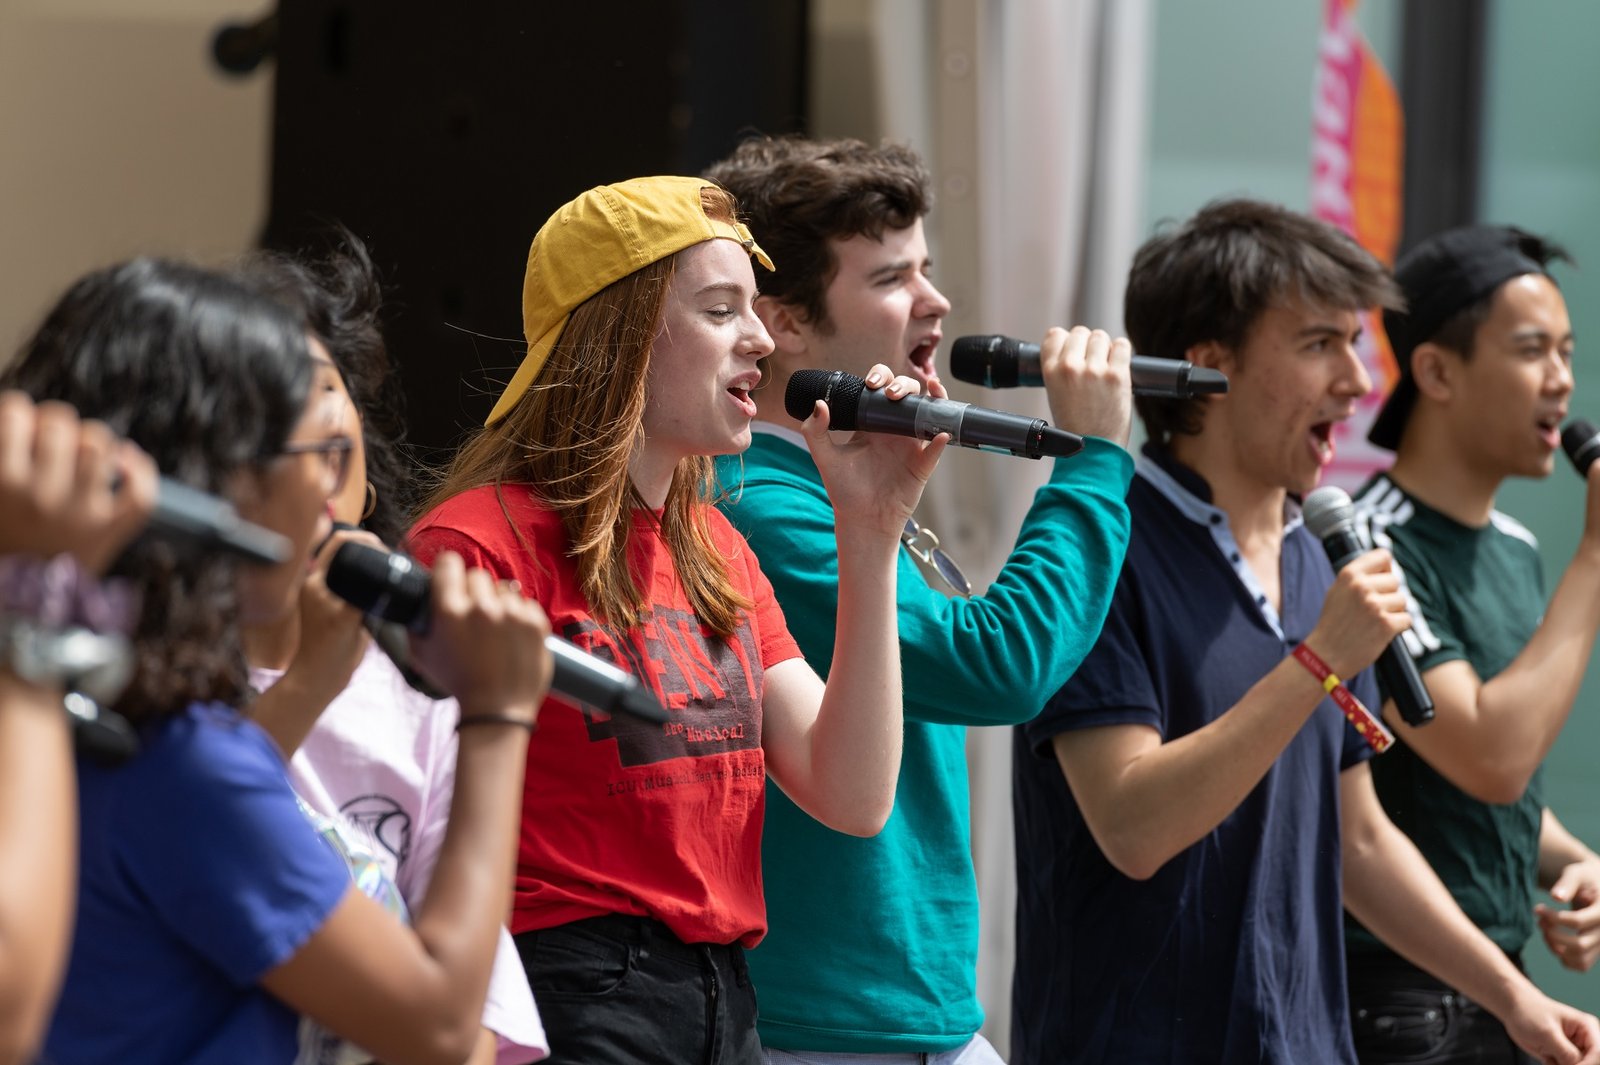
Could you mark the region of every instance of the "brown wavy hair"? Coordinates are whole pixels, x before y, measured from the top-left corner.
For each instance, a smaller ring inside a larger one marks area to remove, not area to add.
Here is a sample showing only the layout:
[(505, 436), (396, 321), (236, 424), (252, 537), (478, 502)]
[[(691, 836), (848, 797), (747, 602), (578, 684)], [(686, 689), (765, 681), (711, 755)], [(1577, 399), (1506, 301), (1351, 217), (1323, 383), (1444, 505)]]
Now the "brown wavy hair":
[[(569, 540), (568, 553), (576, 559), (582, 593), (598, 620), (624, 630), (640, 623), (650, 606), (628, 561), (633, 509), (646, 507), (629, 478), (629, 460), (645, 439), (643, 427), (651, 349), (662, 323), (666, 297), (678, 255), (648, 265), (605, 288), (575, 309), (530, 388), (504, 417), (469, 437), (418, 509), (423, 514), (466, 490), (494, 484), (501, 510), (530, 555), (537, 556), (513, 522), (503, 491), (505, 484), (522, 484), (558, 515)], [(678, 463), (658, 526), (688, 600), (700, 620), (723, 637), (731, 636), (751, 601), (734, 587), (711, 537), (708, 512), (716, 484), (710, 456), (692, 456)], [(708, 217), (731, 222), (736, 216), (733, 198), (724, 190), (707, 187), (701, 194)]]
[(711, 166), (704, 175), (732, 192), (755, 238), (782, 269), (760, 277), (761, 292), (798, 311), (805, 321), (824, 333), (832, 329), (823, 297), (839, 266), (829, 241), (862, 235), (877, 240), (888, 230), (909, 228), (933, 207), (929, 171), (911, 148), (887, 142), (876, 148), (856, 139), (815, 140), (797, 134), (778, 137), (762, 136), (746, 139), (725, 159)]

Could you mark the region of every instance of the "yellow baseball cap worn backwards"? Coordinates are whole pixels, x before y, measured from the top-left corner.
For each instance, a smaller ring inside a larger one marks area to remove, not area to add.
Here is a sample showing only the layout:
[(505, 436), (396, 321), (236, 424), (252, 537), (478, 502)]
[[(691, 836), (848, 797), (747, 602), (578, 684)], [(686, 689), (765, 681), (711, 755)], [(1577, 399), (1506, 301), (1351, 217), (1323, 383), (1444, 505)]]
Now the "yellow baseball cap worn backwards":
[(523, 316), (528, 352), (484, 424), (492, 425), (510, 411), (537, 376), (574, 309), (615, 282), (648, 265), (710, 239), (730, 239), (740, 244), (769, 271), (774, 265), (744, 225), (708, 218), (701, 201), (701, 189), (719, 187), (703, 178), (656, 176), (596, 187), (564, 205), (541, 227), (530, 248), (523, 293)]

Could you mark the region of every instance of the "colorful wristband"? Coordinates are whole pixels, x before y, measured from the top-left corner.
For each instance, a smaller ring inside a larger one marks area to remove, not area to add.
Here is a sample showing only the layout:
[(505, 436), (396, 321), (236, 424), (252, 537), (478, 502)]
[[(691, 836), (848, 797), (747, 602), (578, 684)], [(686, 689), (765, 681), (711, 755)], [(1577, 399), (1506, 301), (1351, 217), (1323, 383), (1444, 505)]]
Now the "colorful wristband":
[(1381, 753), (1391, 746), (1394, 740), (1392, 733), (1350, 692), (1341, 679), (1307, 644), (1301, 643), (1294, 648), (1293, 657), (1301, 663), (1323, 687), (1355, 730), (1375, 752)]

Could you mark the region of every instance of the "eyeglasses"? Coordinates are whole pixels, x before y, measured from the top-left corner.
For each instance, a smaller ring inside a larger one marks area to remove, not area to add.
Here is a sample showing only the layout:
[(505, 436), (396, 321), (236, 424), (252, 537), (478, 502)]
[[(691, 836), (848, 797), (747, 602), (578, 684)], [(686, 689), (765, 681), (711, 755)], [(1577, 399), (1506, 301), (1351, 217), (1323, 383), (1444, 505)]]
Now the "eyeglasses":
[(335, 495), (344, 487), (351, 465), (351, 457), (355, 444), (354, 440), (347, 436), (340, 435), (321, 440), (285, 444), (279, 453), (283, 455), (312, 454), (321, 455), (334, 480), (329, 495)]
[(902, 542), (919, 565), (925, 578), (937, 578), (937, 583), (930, 579), (929, 584), (948, 595), (964, 597), (971, 597), (973, 587), (954, 560), (941, 548), (939, 539), (933, 531), (922, 526), (913, 518), (907, 518), (901, 537)]

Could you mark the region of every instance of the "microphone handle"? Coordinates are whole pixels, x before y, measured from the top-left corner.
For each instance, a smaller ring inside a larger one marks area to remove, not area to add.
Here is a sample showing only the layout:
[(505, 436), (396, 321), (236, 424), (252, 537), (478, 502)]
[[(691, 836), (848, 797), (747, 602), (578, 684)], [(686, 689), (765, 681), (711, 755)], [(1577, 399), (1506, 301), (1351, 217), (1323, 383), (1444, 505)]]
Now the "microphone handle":
[(408, 685), (431, 700), (446, 699), (450, 695), (431, 683), (416, 670), (411, 662), (407, 627), (392, 621), (386, 621), (375, 615), (369, 614), (362, 620), (376, 646), (389, 658)]
[(611, 715), (628, 714), (658, 723), (665, 723), (672, 720), (652, 693), (635, 677), (555, 636), (549, 636), (545, 642), (553, 663), (551, 694), (581, 707), (588, 706)]
[(861, 430), (906, 435), (908, 414), (912, 419), (913, 435), (927, 440), (941, 432), (949, 433), (953, 444), (966, 447), (1000, 452), (1035, 459), (1048, 455), (1063, 457), (1075, 454), (1084, 447), (1082, 436), (1052, 426), (1046, 421), (949, 400), (923, 396), (908, 396), (894, 402), (878, 391), (862, 391), (856, 413), (856, 427)]
[[(595, 708), (609, 714), (629, 714), (659, 723), (670, 722), (670, 717), (636, 678), (582, 651), (567, 641), (551, 636), (546, 639), (546, 648), (551, 653), (553, 664), (551, 695), (578, 706)], [(431, 699), (437, 700), (449, 697), (448, 693), (436, 687), (418, 672), (411, 663), (407, 626), (368, 615), (363, 621), (375, 643), (392, 662), (410, 687)]]
[[(1183, 361), (1133, 355), (1130, 362), (1133, 395), (1170, 398), (1191, 396), (1190, 380), (1194, 368), (1193, 364)], [(1020, 387), (1042, 387), (1044, 383), (1039, 345), (1018, 344), (1020, 350), (1016, 362), (1016, 385)]]
[[(1431, 721), (1435, 715), (1434, 703), (1417, 669), (1415, 662), (1405, 648), (1403, 635), (1395, 637), (1384, 649), (1375, 663), (1377, 675), (1387, 696), (1394, 701), (1401, 717), (1408, 725), (1419, 726)], [(1331, 533), (1322, 541), (1336, 572), (1368, 548), (1354, 532), (1346, 530)]]
[(1402, 719), (1409, 725), (1420, 726), (1432, 720), (1435, 715), (1434, 703), (1420, 676), (1414, 661), (1404, 648), (1402, 638), (1397, 637), (1382, 652), (1376, 664), (1379, 679), (1394, 701)]

